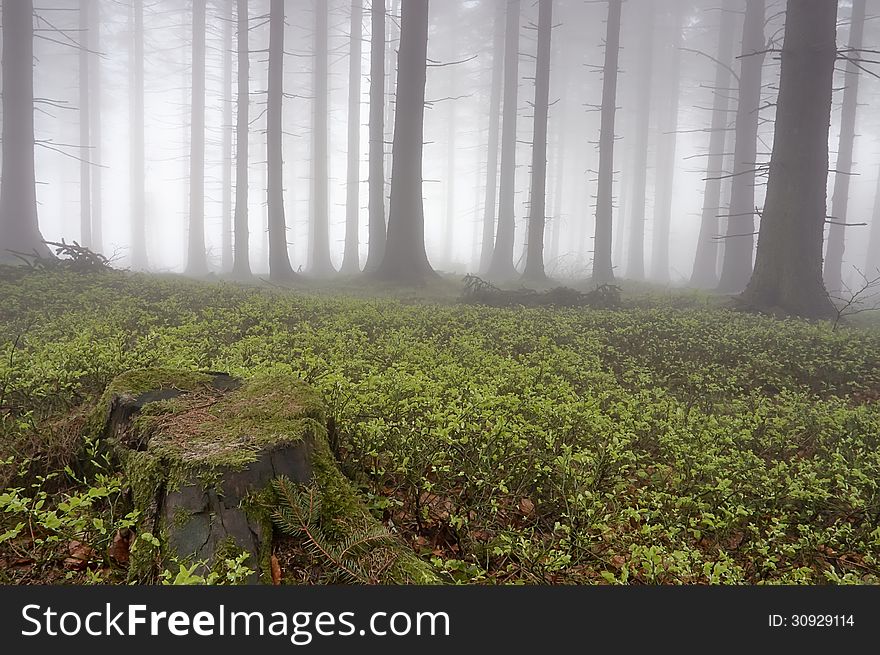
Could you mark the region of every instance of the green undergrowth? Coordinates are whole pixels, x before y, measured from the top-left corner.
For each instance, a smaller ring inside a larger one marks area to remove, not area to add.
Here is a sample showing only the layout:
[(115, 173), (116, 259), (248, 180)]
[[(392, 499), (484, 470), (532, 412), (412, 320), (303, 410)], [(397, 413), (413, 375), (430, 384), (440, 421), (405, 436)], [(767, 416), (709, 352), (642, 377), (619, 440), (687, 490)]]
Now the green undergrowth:
[[(119, 274), (84, 275), (33, 273), (0, 282), (0, 424), (3, 456), (15, 460), (0, 469), (5, 486), (20, 486), (60, 467), (75, 443), (70, 432), (115, 376), (127, 370), (154, 367), (224, 372), (246, 379), (265, 374), (293, 375), (317, 388), (329, 411), (333, 454), (373, 515), (409, 544), (424, 564), (447, 580), (470, 583), (719, 583), (723, 584), (876, 583), (880, 572), (880, 330), (740, 314), (697, 294), (643, 294), (620, 310), (489, 308), (456, 304), (452, 299), (368, 298)], [(342, 497), (324, 492), (322, 504)]]

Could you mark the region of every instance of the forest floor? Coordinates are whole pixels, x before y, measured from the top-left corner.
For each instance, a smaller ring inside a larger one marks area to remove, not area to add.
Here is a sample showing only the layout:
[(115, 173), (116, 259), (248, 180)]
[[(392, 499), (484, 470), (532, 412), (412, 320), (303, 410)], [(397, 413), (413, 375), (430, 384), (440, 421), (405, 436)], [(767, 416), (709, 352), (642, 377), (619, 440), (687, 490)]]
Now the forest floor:
[(446, 580), (469, 583), (878, 583), (880, 572), (880, 327), (772, 318), (733, 311), (707, 294), (626, 289), (620, 308), (494, 308), (456, 302), (462, 284), (440, 280), (435, 288), (380, 292), (357, 282), (332, 290), (313, 285), (299, 290), (113, 272), (85, 274), (4, 269), (0, 272), (0, 582), (116, 582), (124, 579), (126, 558), (117, 536), (133, 523), (126, 515), (126, 480), (106, 461), (86, 478), (70, 466), (82, 455), (81, 418), (112, 378), (127, 369), (158, 366), (217, 371), (247, 377), (259, 372), (288, 372), (307, 381), (321, 392), (337, 428), (336, 456), (368, 508)]

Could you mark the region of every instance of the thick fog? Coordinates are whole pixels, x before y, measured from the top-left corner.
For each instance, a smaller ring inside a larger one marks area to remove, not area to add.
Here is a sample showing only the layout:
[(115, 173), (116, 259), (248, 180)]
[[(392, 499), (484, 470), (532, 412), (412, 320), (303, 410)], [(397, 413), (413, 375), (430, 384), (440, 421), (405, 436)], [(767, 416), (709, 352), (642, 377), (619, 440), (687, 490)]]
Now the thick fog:
[[(723, 166), (717, 231), (710, 236), (720, 245), (716, 270), (720, 275), (729, 202), (746, 0), (652, 0), (626, 0), (622, 5), (614, 146), (612, 260), (615, 277), (626, 278), (638, 168), (646, 172), (644, 259), (645, 278), (685, 285), (691, 278), (701, 225), (716, 93), (725, 95)], [(90, 163), (91, 221), (101, 240), (85, 239), (92, 249), (115, 257), (119, 266), (133, 266), (131, 221), (137, 201), (131, 136), (136, 98), (135, 1), (54, 0), (34, 8), (35, 160), (39, 227), (46, 241), (81, 241), (81, 158)], [(423, 166), (425, 244), (430, 265), (438, 271), (479, 273), (488, 178), (498, 184), (499, 174), (488, 170), (494, 64), (503, 54), (495, 30), (504, 27), (507, 0), (434, 0), (430, 3)], [(554, 0), (552, 12), (544, 254), (547, 274), (557, 279), (591, 277), (608, 2)], [(144, 228), (148, 270), (183, 272), (186, 266), (191, 188), (190, 179), (193, 40), (193, 3), (177, 0), (147, 0), (143, 5)], [(328, 0), (328, 230), (333, 268), (341, 268), (346, 231), (348, 125), (355, 119), (359, 127), (358, 239), (361, 268), (368, 257), (368, 167), (371, 33), (371, 5), (363, 2), (360, 53), (351, 54), (351, 1)], [(324, 0), (285, 1), (282, 120), (283, 194), (289, 256), (293, 270), (309, 273), (310, 227), (316, 203), (312, 154), (320, 135), (315, 132), (316, 9)], [(230, 249), (235, 191), (237, 69), (236, 3), (232, 0), (206, 2), (204, 226), (208, 270), (224, 273), (224, 232)], [(880, 131), (873, 105), (880, 90), (871, 61), (880, 41), (879, 6), (867, 2), (847, 213), (845, 234), (844, 279), (879, 263), (866, 261), (880, 165)], [(267, 273), (267, 112), (269, 0), (248, 1), (250, 66), (248, 227), (251, 270), (258, 275)], [(521, 2), (516, 127), (514, 265), (522, 271), (530, 203), (539, 4)], [(786, 3), (767, 0), (763, 18), (765, 41), (756, 150), (755, 231), (762, 211), (773, 139)], [(386, 221), (391, 181), (396, 72), (401, 22), (400, 0), (386, 0), (385, 63)], [(828, 215), (834, 186), (844, 90), (851, 83), (842, 57), (836, 65), (829, 146)], [(652, 265), (657, 220), (671, 196), (668, 277)], [(732, 12), (732, 57), (722, 64), (732, 70), (728, 88), (715, 88), (723, 11)], [(88, 44), (90, 142), (81, 143), (82, 42)], [(649, 86), (647, 167), (640, 166), (637, 138), (645, 87)], [(350, 56), (361, 58), (359, 114), (349, 116)], [(837, 49), (849, 43), (853, 2), (839, 3)], [(84, 32), (78, 15), (83, 5), (99, 14)], [(645, 60), (651, 63), (650, 79), (643, 79)]]

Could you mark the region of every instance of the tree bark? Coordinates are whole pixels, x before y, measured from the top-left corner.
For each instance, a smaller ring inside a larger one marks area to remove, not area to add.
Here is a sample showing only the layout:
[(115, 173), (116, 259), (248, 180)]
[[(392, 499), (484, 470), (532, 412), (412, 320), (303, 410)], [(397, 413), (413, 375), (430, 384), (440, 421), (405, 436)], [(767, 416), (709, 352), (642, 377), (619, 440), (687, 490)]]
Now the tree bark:
[(605, 56), (603, 74), (603, 94), (602, 98), (598, 184), (592, 282), (598, 284), (610, 283), (614, 278), (612, 258), (613, 172), (617, 86), (622, 0), (609, 0), (606, 28)]
[(190, 190), (187, 275), (204, 275), (208, 272), (205, 243), (204, 210), (205, 142), (205, 51), (206, 7), (205, 0), (193, 0), (192, 39), (192, 84), (190, 142)]
[(824, 276), (826, 288), (833, 293), (843, 291), (843, 264), (845, 248), (845, 224), (847, 219), (850, 181), (852, 172), (857, 108), (859, 90), (861, 49), (863, 40), (866, 6), (866, 0), (853, 0), (850, 31), (845, 70), (845, 80), (837, 163), (836, 161), (831, 207), (832, 218), (829, 228), (824, 268)]
[(315, 96), (312, 128), (314, 173), (312, 190), (313, 216), (313, 235), (310, 271), (314, 276), (325, 277), (336, 272), (331, 263), (329, 241), (328, 144), (328, 3), (324, 0), (317, 0), (315, 4), (316, 25), (315, 40), (314, 91)]
[(237, 87), (236, 132), (236, 168), (234, 226), (233, 275), (237, 278), (247, 278), (251, 276), (249, 249), (248, 198), (249, 172), (248, 168), (249, 158), (249, 37), (248, 0), (237, 0)]
[(534, 129), (532, 157), (532, 168), (528, 230), (528, 248), (523, 278), (530, 281), (541, 282), (547, 280), (544, 263), (544, 236), (546, 221), (547, 136), (548, 126), (550, 67), (553, 0), (539, 0), (539, 14), (534, 115)]
[(377, 269), (384, 255), (386, 236), (385, 205), (385, 52), (385, 0), (372, 0), (371, 15), (371, 49), (369, 115), (369, 231), (368, 256), (364, 271), (373, 271)]
[(631, 223), (627, 253), (627, 277), (638, 280), (644, 278), (644, 245), (648, 150), (649, 142), (649, 124), (651, 104), (651, 86), (654, 51), (653, 47), (655, 16), (654, 0), (648, 0), (640, 3), (639, 9), (641, 16), (640, 48), (637, 66), (639, 83), (636, 100), (635, 115), (632, 198)]
[(92, 246), (91, 205), (91, 174), (90, 99), (90, 60), (88, 44), (91, 21), (90, 15), (94, 8), (91, 0), (79, 0), (78, 24), (79, 30), (79, 78), (78, 82), (79, 98), (80, 184), (80, 245), (87, 247)]
[(100, 74), (101, 70), (101, 62), (96, 53), (100, 52), (101, 45), (100, 34), (101, 23), (100, 4), (96, 2), (89, 15), (90, 19), (88, 41), (92, 59), (90, 74), (91, 95), (92, 101), (90, 108), (90, 136), (92, 148), (90, 160), (94, 166), (90, 173), (91, 185), (91, 233), (92, 249), (98, 252), (103, 252), (102, 184), (102, 180), (101, 107), (102, 87)]
[(132, 59), (130, 63), (132, 79), (131, 99), (130, 158), (131, 265), (134, 270), (145, 270), (148, 265), (146, 242), (145, 213), (144, 94), (144, 57), (143, 53), (144, 39), (143, 33), (144, 27), (143, 0), (134, 0), (133, 26), (133, 40)]
[(822, 247), (826, 208), (826, 187), (828, 171), (828, 141), (836, 47), (837, 3), (824, 0), (788, 0), (774, 141), (765, 207), (759, 233), (755, 269), (743, 296), (745, 302), (759, 309), (777, 309), (790, 314), (811, 317), (833, 316), (835, 312), (822, 281)]
[(291, 279), (294, 275), (290, 262), (288, 251), (287, 233), (283, 202), (283, 172), (282, 149), (283, 141), (282, 122), (284, 34), (284, 0), (271, 0), (270, 9), (270, 30), (267, 120), (267, 185), (269, 272), (270, 279), (282, 281)]
[(728, 117), (731, 77), (731, 62), (733, 55), (735, 20), (736, 15), (733, 0), (725, 0), (722, 6), (719, 32), (713, 103), (705, 187), (700, 227), (690, 284), (694, 287), (707, 289), (717, 287), (718, 279), (716, 264), (718, 257), (719, 215), (721, 211), (721, 191)]
[(515, 170), (517, 114), (517, 96), (519, 80), (518, 72), (520, 12), (521, 0), (508, 0), (507, 4), (504, 55), (504, 78), (501, 159), (499, 206), (496, 237), (490, 265), (486, 272), (487, 277), (497, 280), (510, 280), (516, 277), (517, 273), (513, 263), (513, 257), (515, 230)]
[(223, 7), (223, 65), (222, 77), (223, 81), (223, 100), (222, 148), (221, 231), (221, 270), (225, 273), (231, 271), (233, 258), (232, 249), (232, 137), (233, 130), (232, 121), (232, 59), (233, 5), (232, 0), (224, 0)]
[(392, 190), (387, 245), (383, 260), (376, 273), (377, 277), (403, 283), (420, 283), (435, 275), (427, 259), (424, 241), (423, 179), (422, 174), (424, 110), (427, 64), (428, 0), (404, 0), (402, 4), (402, 16), (392, 156)]
[(350, 23), (350, 42), (348, 124), (346, 198), (346, 225), (344, 251), (341, 273), (356, 274), (360, 272), (359, 246), (359, 227), (360, 151), (360, 131), (362, 35), (363, 11), (362, 0), (352, 0)]
[(744, 24), (738, 100), (735, 133), (734, 162), (731, 183), (731, 202), (727, 224), (724, 257), (719, 287), (720, 291), (737, 293), (744, 289), (751, 273), (755, 239), (755, 173), (757, 154), (757, 138), (761, 100), (762, 70), (765, 45), (764, 27), (765, 21), (765, 0), (747, 0)]

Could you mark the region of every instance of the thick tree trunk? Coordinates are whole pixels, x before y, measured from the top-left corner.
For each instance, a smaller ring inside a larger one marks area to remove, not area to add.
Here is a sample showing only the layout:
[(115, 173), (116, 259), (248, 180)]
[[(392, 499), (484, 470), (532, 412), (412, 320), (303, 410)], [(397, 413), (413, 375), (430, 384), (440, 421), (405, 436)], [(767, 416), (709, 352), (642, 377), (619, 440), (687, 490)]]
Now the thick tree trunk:
[(870, 234), (868, 244), (867, 255), (865, 265), (865, 274), (870, 278), (876, 277), (880, 272), (880, 170), (878, 170), (877, 187), (875, 192), (873, 213), (870, 225)]
[(329, 10), (327, 0), (318, 0), (315, 4), (316, 26), (315, 36), (314, 101), (312, 134), (314, 171), (312, 191), (313, 217), (313, 238), (311, 246), (311, 256), (310, 273), (320, 277), (326, 277), (336, 272), (331, 262), (329, 241), (328, 144), (328, 14)]
[(103, 252), (102, 184), (102, 180), (101, 109), (102, 86), (100, 77), (101, 67), (100, 59), (97, 55), (101, 49), (100, 30), (101, 24), (100, 5), (97, 1), (89, 15), (90, 19), (88, 41), (92, 59), (90, 74), (91, 96), (90, 116), (91, 162), (95, 165), (91, 171), (91, 231), (92, 249), (98, 252)]
[(718, 282), (716, 263), (718, 258), (719, 215), (721, 211), (721, 190), (728, 119), (731, 75), (731, 62), (733, 55), (735, 20), (736, 15), (733, 0), (725, 0), (722, 6), (719, 32), (711, 126), (704, 196), (700, 227), (690, 285), (699, 288), (714, 288)]
[(606, 28), (605, 56), (603, 74), (603, 90), (601, 116), (598, 186), (592, 281), (599, 284), (611, 282), (614, 278), (612, 262), (613, 160), (615, 122), (617, 95), (617, 86), (622, 0), (610, 0)]
[(544, 237), (546, 221), (547, 134), (548, 126), (552, 15), (553, 0), (539, 0), (539, 14), (534, 115), (534, 127), (529, 221), (528, 226), (528, 248), (523, 278), (532, 281), (541, 282), (546, 280), (544, 261)]
[(10, 251), (25, 253), (37, 253), (43, 257), (49, 254), (38, 226), (34, 164), (33, 47), (33, 0), (2, 0), (2, 181), (0, 185), (0, 261), (16, 261)]
[(651, 267), (651, 278), (655, 281), (664, 283), (669, 281), (669, 244), (676, 158), (678, 119), (681, 78), (682, 17), (683, 7), (681, 0), (671, 0), (671, 39), (672, 45), (669, 50), (668, 77), (669, 85), (663, 88), (663, 98), (658, 147), (655, 188)]
[(282, 281), (291, 279), (294, 275), (290, 262), (288, 251), (287, 233), (283, 202), (283, 167), (282, 154), (283, 136), (282, 127), (284, 28), (285, 15), (284, 10), (284, 0), (271, 0), (270, 9), (270, 30), (267, 120), (267, 187), (269, 270), (270, 279)]
[(233, 258), (232, 249), (232, 148), (232, 59), (233, 5), (232, 0), (225, 0), (223, 16), (223, 101), (222, 149), (221, 228), (221, 271), (225, 273), (231, 271)]
[(192, 37), (192, 84), (190, 139), (190, 190), (187, 275), (205, 275), (208, 270), (206, 258), (204, 217), (205, 136), (205, 19), (206, 7), (205, 0), (193, 0)]
[(487, 277), (497, 280), (509, 280), (515, 278), (517, 273), (513, 263), (513, 257), (515, 230), (515, 170), (517, 114), (517, 96), (519, 80), (518, 65), (519, 52), (520, 0), (508, 0), (507, 5), (504, 53), (504, 77), (501, 161), (499, 204), (496, 238), (489, 267), (486, 272)]
[(376, 273), (377, 277), (404, 283), (419, 283), (435, 275), (427, 259), (424, 241), (424, 218), (422, 164), (425, 90), (427, 66), (428, 0), (403, 0), (402, 15), (392, 159), (392, 192), (386, 253)]
[(90, 128), (91, 124), (90, 111), (90, 60), (88, 44), (91, 21), (90, 15), (94, 8), (91, 0), (79, 0), (79, 75), (78, 85), (79, 89), (79, 129), (80, 151), (80, 245), (87, 247), (92, 246), (91, 189), (91, 143)]
[(633, 279), (642, 279), (644, 275), (644, 242), (645, 230), (647, 171), (649, 136), (649, 125), (651, 102), (651, 86), (654, 51), (655, 6), (653, 0), (648, 0), (640, 3), (639, 7), (641, 27), (640, 40), (640, 48), (637, 67), (638, 89), (636, 100), (635, 115), (632, 197), (631, 221), (627, 254), (627, 277)]
[(778, 309), (790, 314), (812, 317), (833, 316), (835, 312), (822, 281), (822, 246), (826, 209), (826, 187), (828, 171), (828, 140), (836, 46), (837, 3), (826, 0), (788, 0), (785, 33), (781, 59), (781, 71), (774, 140), (765, 206), (759, 234), (755, 269), (742, 299), (749, 304), (760, 309)]
[(359, 227), (360, 151), (360, 130), (362, 36), (363, 11), (362, 0), (352, 0), (350, 23), (350, 39), (348, 127), (346, 200), (346, 227), (343, 262), (340, 271), (349, 274), (357, 274), (360, 270), (359, 247)]
[(479, 270), (481, 274), (485, 274), (489, 267), (494, 249), (495, 219), (497, 206), (498, 178), (498, 157), (501, 99), (504, 59), (503, 54), (505, 22), (505, 3), (497, 2), (495, 18), (492, 54), (493, 59), (491, 89), (489, 107), (489, 124), (488, 151), (486, 167), (485, 197), (483, 210), (482, 233)]
[(849, 40), (846, 54), (845, 81), (838, 152), (831, 206), (831, 222), (829, 228), (826, 253), (824, 264), (824, 277), (826, 288), (833, 293), (843, 291), (843, 263), (845, 247), (845, 224), (847, 220), (850, 179), (852, 171), (860, 72), (860, 65), (858, 61), (862, 58), (859, 51), (862, 47), (866, 9), (866, 0), (853, 0)]
[(134, 0), (132, 58), (130, 64), (132, 79), (131, 97), (130, 160), (131, 264), (134, 270), (145, 270), (148, 265), (146, 242), (145, 213), (144, 110), (144, 27), (143, 0)]
[(249, 41), (248, 0), (237, 0), (237, 87), (236, 134), (236, 176), (234, 224), (233, 276), (237, 278), (247, 278), (251, 276), (249, 249), (248, 207), (249, 161)]
[(364, 271), (373, 271), (377, 269), (384, 255), (386, 236), (385, 205), (385, 88), (385, 0), (372, 0), (371, 15), (371, 49), (369, 115), (369, 231), (368, 256)]
[[(392, 0), (391, 17), (386, 35), (385, 72), (385, 105), (384, 116), (385, 134), (384, 141), (387, 147), (392, 143), (396, 105), (396, 91), (395, 86), (397, 82), (396, 70), (399, 62), (398, 49), (394, 47), (396, 42), (399, 48), (400, 29), (395, 31), (395, 26), (399, 25), (400, 15), (400, 0)], [(390, 216), (390, 201), (392, 154), (389, 150), (384, 160), (384, 173), (385, 185), (384, 199), (386, 216)]]
[(755, 174), (757, 154), (757, 138), (761, 100), (762, 70), (765, 45), (764, 27), (765, 21), (765, 0), (747, 0), (743, 36), (738, 102), (736, 118), (734, 160), (730, 207), (725, 238), (725, 252), (718, 290), (726, 292), (740, 292), (745, 288), (751, 274), (755, 239)]

